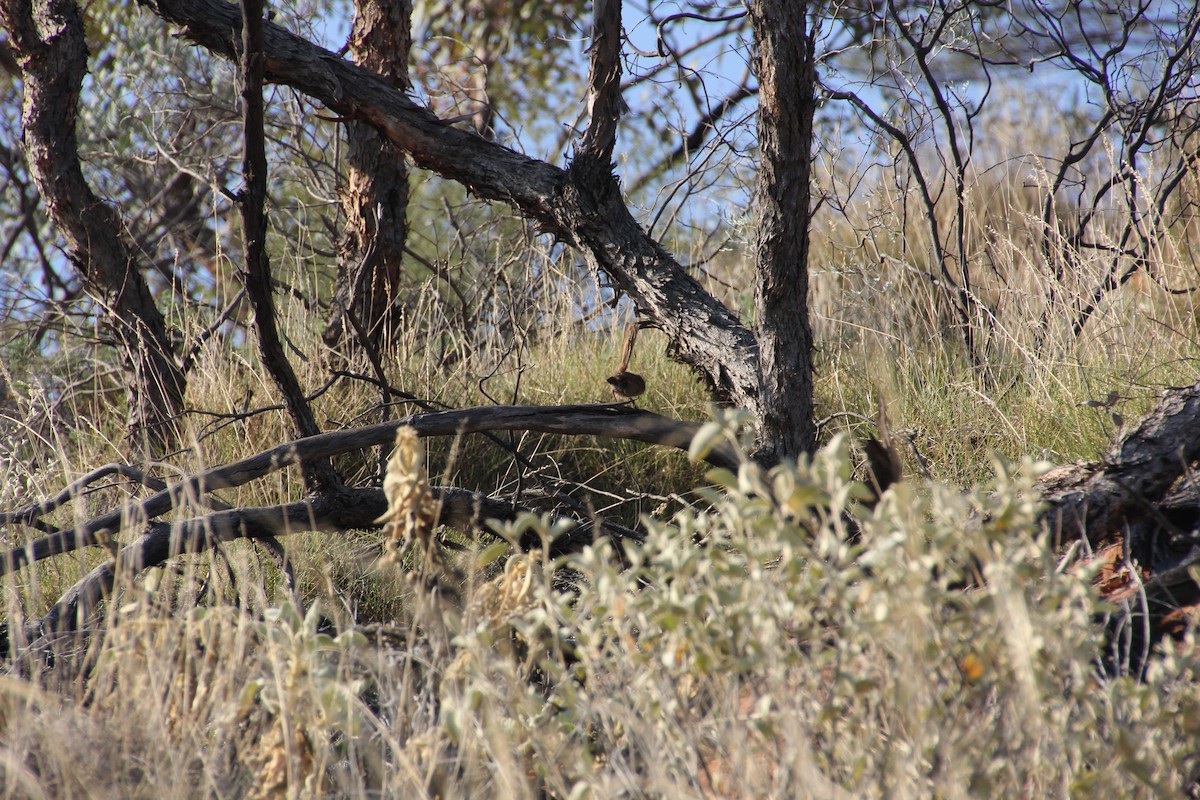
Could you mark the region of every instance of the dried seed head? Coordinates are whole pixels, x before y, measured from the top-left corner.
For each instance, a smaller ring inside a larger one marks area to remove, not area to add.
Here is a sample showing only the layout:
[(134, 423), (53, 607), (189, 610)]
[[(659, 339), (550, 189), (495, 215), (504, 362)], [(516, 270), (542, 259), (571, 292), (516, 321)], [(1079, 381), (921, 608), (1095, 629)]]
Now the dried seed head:
[(375, 521), (384, 524), (384, 535), (403, 542), (427, 541), (437, 518), (437, 503), (430, 488), (425, 467), (425, 454), (423, 445), (415, 429), (408, 425), (397, 430), (394, 450), (389, 460), (383, 486), (388, 503), (388, 511)]

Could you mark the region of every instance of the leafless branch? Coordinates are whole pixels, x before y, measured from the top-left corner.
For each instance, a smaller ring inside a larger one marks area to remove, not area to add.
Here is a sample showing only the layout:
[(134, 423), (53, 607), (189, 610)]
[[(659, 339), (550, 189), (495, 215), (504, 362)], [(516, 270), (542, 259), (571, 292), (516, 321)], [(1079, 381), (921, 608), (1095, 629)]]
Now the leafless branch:
[[(214, 467), (180, 480), (153, 496), (31, 542), (0, 557), (0, 576), (37, 561), (98, 543), (97, 534), (139, 527), (174, 509), (184, 508), (213, 491), (242, 485), (291, 465), (301, 465), (345, 453), (391, 444), (398, 426), (412, 425), (420, 436), (449, 436), (496, 430), (523, 430), (566, 435), (588, 435), (633, 440), (686, 450), (701, 423), (680, 421), (619, 405), (579, 405), (575, 406), (495, 406), (417, 415), (399, 420), (344, 431), (325, 433), (279, 445), (228, 465)], [(735, 469), (740, 459), (732, 446), (723, 442), (710, 452), (706, 460), (717, 466)]]
[[(243, 163), (244, 188), (238, 196), (242, 211), (245, 258), (243, 281), (255, 313), (255, 327), (262, 362), (277, 384), (300, 436), (314, 436), (320, 430), (284, 350), (277, 326), (270, 265), (266, 249), (267, 227), (266, 211), (267, 177), (262, 86), (266, 60), (263, 51), (263, 0), (241, 0), (242, 24), (241, 51), (244, 152)], [(304, 466), (306, 480), (317, 485), (328, 485), (338, 482), (329, 462), (319, 460)]]
[[(638, 303), (639, 311), (670, 337), (672, 356), (697, 370), (717, 398), (757, 412), (757, 346), (753, 337), (732, 312), (703, 289), (657, 242), (649, 238), (625, 205), (614, 182), (589, 171), (565, 171), (446, 124), (378, 76), (349, 63), (269, 22), (264, 28), (267, 79), (292, 86), (314, 97), (342, 116), (370, 122), (421, 166), (460, 183), (480, 197), (508, 202), (548, 232), (580, 248), (588, 262)], [(236, 54), (237, 9), (220, 0), (145, 0), (141, 2), (167, 21), (183, 26), (186, 37), (229, 59)]]

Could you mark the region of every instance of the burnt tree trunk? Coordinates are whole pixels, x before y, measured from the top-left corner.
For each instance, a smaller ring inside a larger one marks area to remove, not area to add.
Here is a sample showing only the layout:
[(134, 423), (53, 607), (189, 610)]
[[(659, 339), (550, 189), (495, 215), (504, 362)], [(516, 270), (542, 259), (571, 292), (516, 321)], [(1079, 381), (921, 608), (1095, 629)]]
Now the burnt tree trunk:
[(808, 3), (791, 0), (758, 0), (749, 4), (756, 48), (754, 66), (760, 86), (758, 120), (760, 163), (755, 197), (757, 242), (754, 255), (758, 314), (760, 434), (759, 460), (769, 463), (814, 451), (812, 334), (807, 310), (811, 153), (815, 98), (815, 32), (807, 23)]
[[(1195, 477), (1200, 461), (1200, 381), (1189, 387), (1178, 387), (1165, 391), (1155, 409), (1114, 444), (1101, 462), (1064, 466), (1049, 472), (1038, 483), (1047, 505), (1041, 515), (1042, 523), (1057, 536), (1060, 544), (1082, 538), (1094, 549), (1123, 540), (1132, 556), (1152, 550), (1151, 535), (1164, 528), (1189, 533), (1184, 542), (1190, 546), (1195, 531), (1200, 528), (1200, 510), (1178, 519), (1176, 514), (1188, 495), (1200, 496)], [(1200, 509), (1200, 499), (1194, 500), (1189, 506)]]
[[(352, 119), (346, 125), (349, 171), (341, 199), (346, 218), (346, 232), (340, 248), (338, 272), (331, 316), (323, 338), (331, 348), (357, 339), (360, 334), (366, 340), (358, 343), (377, 352), (387, 347), (392, 337), (396, 317), (392, 308), (400, 281), (407, 233), (408, 171), (402, 154), (370, 124)], [(411, 42), (411, 0), (357, 0), (349, 48), (355, 62), (386, 77), (399, 90), (409, 89), (408, 60)]]
[(175, 354), (166, 321), (155, 304), (137, 258), (138, 249), (117, 211), (97, 197), (83, 176), (76, 139), (76, 114), (88, 57), (82, 14), (74, 0), (1, 0), (0, 22), (9, 33), (12, 49), (20, 65), (23, 82), (23, 124), (25, 149), (30, 172), (45, 202), (48, 215), (65, 240), (67, 253), (97, 305), (101, 316), (123, 352), (129, 371), (128, 429), (133, 452), (148, 456), (175, 441), (174, 420), (181, 410), (186, 378)]
[(1106, 668), (1115, 674), (1141, 672), (1154, 645), (1165, 635), (1183, 635), (1200, 620), (1200, 588), (1195, 577), (1200, 562), (1200, 381), (1191, 386), (1168, 389), (1150, 414), (1116, 441), (1100, 462), (1062, 466), (1045, 475), (1038, 486), (1045, 504), (1039, 519), (1060, 549), (1069, 542), (1081, 541), (1091, 563), (1098, 564), (1097, 582), (1101, 595), (1114, 607), (1110, 618)]

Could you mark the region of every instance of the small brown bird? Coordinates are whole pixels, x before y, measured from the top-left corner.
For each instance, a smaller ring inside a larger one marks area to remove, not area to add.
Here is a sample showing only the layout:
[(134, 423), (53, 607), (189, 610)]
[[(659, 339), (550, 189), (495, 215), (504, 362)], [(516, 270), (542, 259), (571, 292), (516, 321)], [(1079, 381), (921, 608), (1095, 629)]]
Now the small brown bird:
[(903, 479), (903, 466), (887, 419), (886, 404), (881, 402), (876, 419), (876, 425), (879, 436), (869, 438), (863, 447), (867, 458), (868, 478), (876, 498), (868, 504), (872, 507), (888, 488)]
[(627, 371), (634, 347), (638, 330), (637, 322), (630, 322), (626, 327), (621, 356), (617, 369), (606, 381), (611, 385), (614, 397), (618, 400), (626, 400), (633, 402), (635, 398), (643, 394), (646, 389), (645, 381), (640, 375)]

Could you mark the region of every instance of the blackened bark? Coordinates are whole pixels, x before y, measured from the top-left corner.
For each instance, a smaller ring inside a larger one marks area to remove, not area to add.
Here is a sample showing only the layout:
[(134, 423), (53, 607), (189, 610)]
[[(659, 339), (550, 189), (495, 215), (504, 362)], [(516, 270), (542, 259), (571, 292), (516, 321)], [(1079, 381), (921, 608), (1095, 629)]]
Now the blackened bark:
[(129, 367), (129, 434), (134, 453), (147, 456), (168, 446), (175, 438), (175, 419), (181, 410), (186, 378), (175, 356), (166, 321), (154, 303), (125, 224), (116, 211), (95, 195), (81, 171), (75, 126), (82, 81), (88, 65), (82, 14), (74, 0), (1, 0), (0, 21), (9, 32), (12, 49), (21, 66), (24, 93), (23, 110), (24, 141), (30, 172), (43, 198), (48, 215), (66, 242), (67, 252), (89, 293), (97, 300), (104, 322), (113, 331)]
[[(403, 253), (407, 236), (408, 171), (401, 152), (372, 126), (356, 119), (346, 123), (349, 171), (341, 203), (347, 219), (346, 233), (340, 247), (338, 273), (331, 317), (323, 338), (330, 348), (355, 341), (354, 326), (346, 323), (345, 315), (352, 315), (366, 335), (366, 345), (376, 352), (386, 348), (393, 338), (397, 317), (393, 308), (403, 268)], [(350, 40), (350, 52), (355, 62), (386, 77), (401, 91), (409, 89), (408, 60), (411, 42), (411, 0), (356, 0), (354, 20)]]
[[(669, 335), (671, 356), (695, 369), (716, 399), (758, 412), (758, 348), (753, 336), (730, 310), (714, 298), (641, 228), (623, 201), (609, 172), (573, 168), (570, 173), (446, 124), (378, 76), (270, 23), (264, 29), (268, 79), (297, 88), (343, 116), (371, 123), (420, 166), (457, 181), (479, 197), (510, 203), (549, 233), (580, 249), (591, 268), (602, 271), (616, 288), (630, 295), (638, 304), (639, 314)], [(238, 9), (221, 0), (138, 0), (165, 20), (183, 27), (183, 35), (223, 57), (237, 58)]]
[(759, 83), (758, 129), (761, 161), (755, 198), (757, 239), (755, 251), (756, 305), (758, 310), (760, 433), (759, 460), (768, 463), (814, 451), (812, 336), (807, 309), (811, 154), (815, 93), (815, 32), (807, 23), (808, 3), (797, 0), (757, 0), (749, 5), (756, 47), (755, 68)]
[(1101, 596), (1115, 609), (1109, 620), (1104, 666), (1111, 674), (1140, 674), (1152, 649), (1163, 636), (1179, 636), (1192, 629), (1200, 615), (1200, 591), (1193, 576), (1200, 561), (1200, 479), (1200, 382), (1190, 386), (1166, 390), (1155, 409), (1112, 446), (1101, 462), (1057, 467), (1037, 483), (1045, 504), (1039, 520), (1058, 548), (1071, 541), (1083, 540), (1090, 564), (1099, 566), (1096, 580)]
[[(263, 39), (263, 0), (242, 0), (242, 91), (244, 135), (243, 174), (245, 184), (239, 198), (242, 212), (245, 267), (241, 275), (254, 311), (254, 325), (261, 359), (280, 390), (300, 436), (314, 436), (321, 433), (284, 349), (278, 329), (270, 265), (266, 247), (268, 224), (265, 206), (267, 191), (267, 169), (262, 88), (264, 70)], [(338, 483), (327, 461), (304, 465), (306, 483), (328, 485)]]
[[(1200, 381), (1190, 387), (1176, 388), (1166, 391), (1155, 409), (1113, 446), (1102, 462), (1062, 467), (1044, 476), (1038, 485), (1047, 504), (1040, 521), (1063, 541), (1085, 538), (1093, 549), (1124, 538), (1129, 552), (1149, 550), (1152, 534), (1166, 526), (1190, 532), (1200, 526), (1200, 519), (1166, 523), (1177, 516), (1175, 507), (1186, 504), (1172, 493), (1180, 479), (1194, 474), (1200, 463)], [(1156, 524), (1143, 526), (1144, 520)]]

